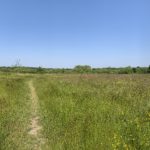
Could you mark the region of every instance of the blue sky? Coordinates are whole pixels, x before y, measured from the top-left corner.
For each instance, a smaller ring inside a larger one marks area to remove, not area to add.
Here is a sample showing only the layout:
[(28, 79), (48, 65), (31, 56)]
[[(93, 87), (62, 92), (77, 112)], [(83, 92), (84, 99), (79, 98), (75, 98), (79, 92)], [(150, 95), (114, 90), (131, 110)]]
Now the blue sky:
[(10, 66), (14, 64), (17, 59), (21, 59), (21, 64), (25, 66), (61, 67), (73, 67), (79, 64), (86, 64), (95, 67), (106, 67), (110, 66), (114, 67), (127, 66), (148, 66), (150, 63), (150, 0), (42, 0), (1, 0), (0, 3), (0, 66)]

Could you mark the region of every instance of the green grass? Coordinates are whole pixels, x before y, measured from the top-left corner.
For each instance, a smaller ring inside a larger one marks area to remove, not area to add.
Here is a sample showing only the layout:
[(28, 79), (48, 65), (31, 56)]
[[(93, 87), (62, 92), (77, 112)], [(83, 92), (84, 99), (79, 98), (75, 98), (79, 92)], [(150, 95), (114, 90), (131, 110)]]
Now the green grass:
[(29, 97), (27, 96), (28, 90), (25, 80), (21, 78), (14, 76), (15, 77), (10, 76), (9, 78), (5, 77), (5, 78), (1, 76), (0, 81), (0, 149), (3, 150), (19, 150), (28, 149), (28, 145), (30, 145), (26, 143), (28, 142), (27, 132), (26, 132), (29, 119)]
[(39, 98), (40, 104), (42, 122), (44, 129), (44, 134), (48, 139), (49, 146), (53, 149), (61, 149), (76, 150), (81, 149), (85, 150), (114, 149), (142, 149), (146, 150), (150, 149), (150, 76), (148, 75), (85, 75), (80, 76), (78, 75), (57, 75), (59, 76), (44, 77), (40, 77), (35, 80), (35, 84)]
[(150, 75), (109, 75), (105, 74), (101, 75), (75, 75), (60, 74), (54, 75), (32, 75), (10, 74), (6, 75), (2, 74), (0, 77), (0, 149), (5, 150), (26, 150), (33, 149), (32, 140), (33, 140), (28, 134), (28, 130), (31, 113), (30, 108), (31, 102), (29, 95), (30, 91), (27, 85), (27, 80), (33, 80), (36, 91), (39, 98), (39, 108), (40, 122), (43, 127), (43, 138), (46, 139), (46, 146), (42, 146), (54, 150), (116, 150), (114, 149), (123, 150), (150, 150)]

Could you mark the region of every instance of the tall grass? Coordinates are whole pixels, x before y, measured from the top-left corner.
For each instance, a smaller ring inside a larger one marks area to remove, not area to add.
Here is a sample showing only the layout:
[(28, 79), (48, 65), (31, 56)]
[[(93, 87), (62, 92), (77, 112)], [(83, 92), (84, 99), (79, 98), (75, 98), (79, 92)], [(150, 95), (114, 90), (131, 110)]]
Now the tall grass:
[(126, 150), (150, 150), (150, 75), (144, 75), (85, 75), (59, 75), (61, 74), (53, 75), (22, 75), (8, 74), (7, 76), (3, 75), (0, 75), (0, 149), (5, 150), (23, 150), (34, 149), (33, 142), (37, 142), (28, 135), (31, 113), (30, 107), (31, 101), (29, 95), (30, 92), (26, 80), (33, 79), (37, 94), (39, 98), (39, 112), (41, 120), (40, 121), (43, 127), (43, 138), (46, 139), (46, 143), (50, 150), (96, 150), (103, 149), (109, 150), (113, 149)]
[(27, 130), (29, 118), (28, 119), (29, 113), (29, 98), (27, 95), (28, 91), (27, 86), (24, 79), (13, 76), (15, 77), (9, 76), (11, 77), (0, 77), (0, 149), (3, 150), (19, 150), (28, 149), (28, 147), (27, 140), (28, 142), (27, 134)]
[(84, 149), (82, 150), (117, 149), (142, 149), (146, 150), (150, 149), (150, 79), (149, 75), (76, 75), (54, 75), (50, 76), (41, 76), (35, 79), (35, 84), (39, 99), (41, 116), (44, 129), (44, 134), (48, 141), (50, 149), (62, 150), (64, 149), (73, 150)]

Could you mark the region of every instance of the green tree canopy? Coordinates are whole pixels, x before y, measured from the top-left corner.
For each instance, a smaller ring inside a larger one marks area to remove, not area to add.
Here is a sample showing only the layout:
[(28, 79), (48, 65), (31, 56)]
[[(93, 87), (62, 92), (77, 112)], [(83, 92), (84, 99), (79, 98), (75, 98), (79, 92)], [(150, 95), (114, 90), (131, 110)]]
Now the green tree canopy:
[(77, 72), (82, 73), (86, 72), (87, 73), (92, 71), (92, 70), (91, 66), (87, 65), (78, 65), (74, 67), (74, 70)]

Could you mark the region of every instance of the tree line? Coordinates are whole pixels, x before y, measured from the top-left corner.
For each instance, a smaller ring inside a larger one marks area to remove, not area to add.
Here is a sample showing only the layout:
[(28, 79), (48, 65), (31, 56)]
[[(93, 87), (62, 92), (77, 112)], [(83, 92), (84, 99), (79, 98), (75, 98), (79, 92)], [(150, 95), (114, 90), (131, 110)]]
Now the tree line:
[(51, 68), (35, 67), (28, 67), (20, 66), (4, 67), (0, 67), (0, 72), (5, 72), (12, 73), (10, 72), (19, 73), (81, 73), (79, 74), (86, 73), (94, 73), (101, 74), (99, 73), (116, 74), (131, 74), (135, 73), (140, 74), (145, 74), (150, 73), (150, 65), (147, 67), (139, 67), (141, 66), (135, 67), (129, 67), (131, 66), (125, 67), (115, 68), (111, 67), (103, 68), (92, 68), (91, 66), (87, 65), (78, 65), (73, 68)]

